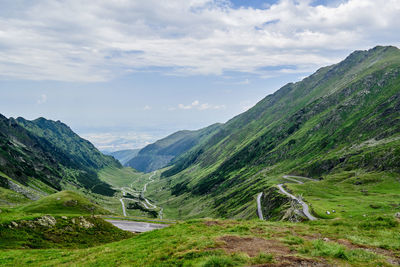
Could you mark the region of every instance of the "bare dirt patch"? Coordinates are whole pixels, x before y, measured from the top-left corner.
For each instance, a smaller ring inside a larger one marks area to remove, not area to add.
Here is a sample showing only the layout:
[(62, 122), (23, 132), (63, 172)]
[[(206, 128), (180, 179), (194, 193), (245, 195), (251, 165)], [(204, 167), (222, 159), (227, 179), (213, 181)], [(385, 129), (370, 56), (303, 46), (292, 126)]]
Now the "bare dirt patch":
[(251, 257), (255, 257), (261, 253), (267, 253), (283, 255), (287, 255), (291, 253), (289, 248), (284, 245), (278, 240), (267, 240), (262, 238), (252, 237), (225, 236), (216, 239), (222, 244), (218, 247), (221, 248), (228, 253), (245, 253)]

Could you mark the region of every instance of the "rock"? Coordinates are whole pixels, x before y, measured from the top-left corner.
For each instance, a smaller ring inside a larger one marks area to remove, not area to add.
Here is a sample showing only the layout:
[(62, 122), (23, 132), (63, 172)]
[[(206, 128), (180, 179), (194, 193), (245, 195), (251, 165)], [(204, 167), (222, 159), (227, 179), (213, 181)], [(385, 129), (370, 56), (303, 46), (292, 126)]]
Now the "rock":
[(60, 197), (58, 197), (57, 200), (60, 200)]
[(324, 239), (323, 237), (323, 241), (327, 242), (331, 240), (330, 239), (325, 237)]
[(46, 216), (43, 216), (37, 219), (37, 223), (42, 226), (48, 227), (52, 227), (53, 226), (57, 223), (56, 219), (52, 216), (48, 215), (44, 215)]
[(18, 227), (18, 224), (16, 222), (12, 221), (11, 224), (13, 227)]
[(80, 221), (79, 225), (82, 227), (87, 229), (92, 227), (95, 225), (85, 219), (84, 217), (80, 217)]
[(30, 221), (25, 221), (25, 225), (30, 228), (35, 228), (35, 226), (34, 222)]
[(396, 218), (400, 219), (400, 212), (397, 212), (395, 215)]
[(333, 210), (332, 209), (332, 213), (335, 213), (337, 211)]
[(67, 220), (67, 217), (65, 216), (61, 216), (62, 219)]
[(326, 211), (326, 214), (328, 215), (332, 214), (328, 211)]

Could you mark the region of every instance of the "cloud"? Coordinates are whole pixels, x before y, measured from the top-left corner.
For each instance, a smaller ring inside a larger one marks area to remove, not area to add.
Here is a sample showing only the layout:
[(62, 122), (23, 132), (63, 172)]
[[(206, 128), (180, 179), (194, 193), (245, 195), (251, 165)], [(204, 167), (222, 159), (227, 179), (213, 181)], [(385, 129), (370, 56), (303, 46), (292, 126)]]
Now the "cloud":
[(336, 62), (353, 50), (369, 48), (377, 44), (400, 45), (397, 32), (400, 26), (400, 0), (361, 0), (335, 1), (336, 5), (314, 5), (310, 0), (283, 0), (262, 9), (247, 7), (236, 8), (226, 0), (183, 0), (165, 1), (153, 0), (139, 1), (103, 0), (83, 2), (78, 0), (51, 1), (47, 0), (35, 1), (21, 0), (0, 2), (0, 77), (34, 80), (83, 81), (89, 82), (110, 80), (121, 74), (140, 71), (160, 71), (166, 74), (181, 75), (218, 75), (231, 71), (255, 73), (266, 77), (272, 72), (278, 75), (280, 71), (264, 68), (289, 65), (296, 67), (285, 71), (294, 72), (307, 72), (321, 66)]
[(154, 136), (150, 134), (145, 133), (133, 132), (108, 132), (104, 133), (91, 133), (81, 134), (82, 137), (88, 140), (94, 144), (99, 150), (104, 151), (116, 151), (120, 150), (129, 149), (141, 148), (157, 140), (161, 136)]
[(47, 102), (47, 96), (46, 94), (42, 94), (39, 98), (36, 103), (39, 105), (43, 104)]
[(149, 105), (145, 105), (143, 109), (143, 110), (147, 110), (145, 111), (150, 110), (152, 109)]
[[(183, 110), (197, 109), (198, 110), (207, 110), (212, 109), (216, 110), (221, 109), (225, 109), (226, 107), (226, 105), (211, 105), (207, 103), (201, 103), (197, 100), (195, 100), (189, 105), (179, 104), (177, 108)], [(173, 108), (169, 108), (169, 110), (176, 110), (176, 108), (172, 107)]]

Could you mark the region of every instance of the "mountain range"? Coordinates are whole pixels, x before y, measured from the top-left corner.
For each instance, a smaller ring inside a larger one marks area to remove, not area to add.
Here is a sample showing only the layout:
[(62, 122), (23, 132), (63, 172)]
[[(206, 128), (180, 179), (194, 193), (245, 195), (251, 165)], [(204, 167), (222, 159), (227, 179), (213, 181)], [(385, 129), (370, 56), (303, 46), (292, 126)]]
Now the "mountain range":
[[(355, 51), (340, 63), (322, 68), (299, 82), (287, 84), (273, 94), (267, 96), (252, 108), (223, 124), (217, 124), (195, 131), (179, 131), (141, 149), (113, 153), (124, 165), (132, 167), (142, 172), (150, 172), (161, 169), (161, 178), (151, 185), (162, 190), (149, 192), (151, 199), (155, 200), (175, 217), (201, 217), (205, 216), (251, 218), (256, 216), (254, 207), (255, 197), (259, 192), (264, 192), (264, 199), (285, 174), (305, 176), (321, 181), (329, 175), (347, 172), (400, 172), (400, 50), (392, 46), (378, 46), (367, 51)], [(100, 152), (88, 141), (81, 138), (62, 122), (41, 118), (31, 121), (21, 118), (7, 118), (0, 115), (0, 183), (2, 190), (12, 190), (30, 199), (35, 199), (64, 189), (81, 188), (91, 192), (112, 197), (117, 192), (107, 181), (118, 175), (120, 184), (124, 184), (118, 173), (125, 173), (128, 178), (135, 172), (114, 172), (123, 167), (117, 160)], [(99, 180), (99, 171), (105, 169), (106, 178)]]
[(112, 157), (103, 155), (88, 141), (81, 138), (62, 122), (48, 120), (41, 118), (31, 121), (20, 118), (6, 118), (0, 114), (0, 179), (2, 188), (11, 189), (31, 199), (36, 199), (44, 195), (58, 191), (68, 187), (84, 188), (95, 193), (112, 196), (115, 192), (110, 185), (98, 179), (97, 171), (107, 166), (122, 168), (121, 164)]
[[(300, 175), (320, 179), (329, 174), (355, 170), (400, 172), (400, 50), (392, 46), (378, 46), (367, 51), (355, 51), (340, 63), (318, 69), (315, 73), (299, 82), (287, 84), (273, 94), (267, 96), (252, 108), (228, 121), (213, 128), (206, 137), (183, 152), (178, 149), (175, 158), (163, 172), (159, 186), (170, 191), (164, 198), (166, 205), (178, 207), (189, 217), (201, 217), (211, 215), (219, 217), (255, 217), (253, 203), (256, 192), (265, 191), (276, 183), (276, 179), (284, 174)], [(139, 169), (147, 171), (155, 169), (146, 164)], [(201, 207), (194, 208), (194, 203), (200, 203)], [(157, 147), (157, 142), (147, 147)], [(176, 142), (168, 146), (173, 148)]]
[(152, 144), (148, 145), (139, 151), (136, 156), (132, 158), (124, 164), (137, 170), (143, 172), (149, 172), (163, 168), (168, 165), (174, 164), (175, 160), (181, 155), (196, 146), (203, 143), (220, 128), (221, 124), (215, 124), (196, 131), (182, 130), (172, 134)]

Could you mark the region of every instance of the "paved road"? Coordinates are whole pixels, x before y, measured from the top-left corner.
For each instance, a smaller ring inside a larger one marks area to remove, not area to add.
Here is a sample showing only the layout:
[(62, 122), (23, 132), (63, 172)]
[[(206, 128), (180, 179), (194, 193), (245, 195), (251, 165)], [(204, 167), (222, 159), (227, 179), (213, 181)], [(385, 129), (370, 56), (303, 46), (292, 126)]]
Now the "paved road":
[(291, 175), (283, 175), (283, 178), (291, 180), (301, 184), (304, 183), (296, 179), (292, 179), (292, 178), (296, 178), (308, 180), (313, 181), (318, 181), (320, 180), (310, 178), (308, 177), (299, 176)]
[(125, 217), (127, 216), (126, 213), (125, 205), (122, 198), (120, 200), (122, 206), (123, 214)]
[(317, 220), (317, 218), (313, 216), (309, 213), (309, 207), (305, 202), (300, 199), (289, 193), (283, 188), (283, 184), (278, 184), (278, 187), (280, 191), (284, 194), (288, 196), (294, 200), (295, 200), (302, 205), (303, 209), (303, 212), (306, 217), (310, 220)]
[[(283, 188), (283, 184), (278, 184), (277, 186), (282, 193), (288, 196), (292, 199), (297, 201), (298, 203), (302, 205), (304, 215), (310, 220), (317, 220), (317, 218), (311, 215), (309, 211), (309, 207), (305, 202), (300, 199), (289, 193)], [(290, 175), (284, 175), (283, 178), (300, 184), (303, 184), (303, 182), (298, 180), (299, 179), (304, 179), (314, 181), (319, 181), (314, 179), (306, 177)], [(257, 211), (258, 217), (263, 221), (263, 217), (261, 207), (261, 203), (260, 199), (261, 199), (263, 193), (262, 192), (258, 194), (257, 199)]]
[[(142, 198), (145, 200), (145, 201), (146, 203), (142, 203), (147, 209), (155, 209), (158, 207), (155, 205), (150, 203), (148, 199), (144, 197), (144, 194), (147, 190), (147, 185), (155, 180), (151, 179), (156, 175), (156, 171), (154, 171), (152, 175), (149, 178), (150, 181), (144, 185), (144, 187), (141, 193)], [(161, 220), (163, 217), (163, 210), (160, 206), (159, 217)], [(147, 202), (149, 206), (146, 205)], [(151, 206), (152, 207), (148, 207), (150, 206)]]
[(259, 219), (263, 220), (264, 218), (262, 212), (261, 205), (261, 201), (260, 201), (263, 194), (262, 192), (258, 194), (257, 199), (257, 212)]
[(144, 222), (140, 222), (123, 220), (105, 220), (111, 223), (115, 226), (123, 230), (133, 232), (142, 233), (140, 232), (145, 232), (157, 229), (161, 229), (166, 227), (170, 225), (164, 224), (157, 224)]
[[(149, 178), (150, 181), (149, 182), (145, 184), (143, 189), (140, 193), (141, 197), (145, 200), (146, 203), (142, 202), (142, 203), (146, 209), (156, 209), (157, 207), (157, 206), (150, 203), (149, 200), (144, 197), (144, 192), (148, 191), (147, 190), (147, 185), (155, 180), (152, 179), (152, 177), (157, 174), (155, 170), (152, 175)], [(126, 218), (126, 210), (125, 205), (123, 201), (124, 198), (121, 198), (120, 201), (122, 206), (123, 214)], [(123, 196), (126, 196), (126, 191), (129, 191), (133, 189), (124, 187), (119, 189), (122, 190)], [(163, 214), (162, 211), (162, 207), (159, 213), (160, 220), (161, 219), (162, 219)], [(130, 193), (132, 193), (131, 191)], [(132, 187), (132, 184), (131, 185)], [(152, 207), (149, 207), (150, 206)]]

